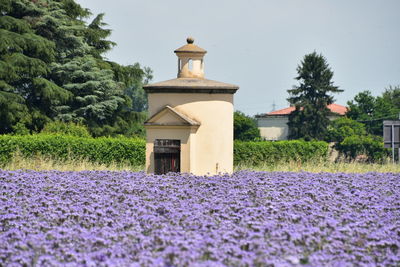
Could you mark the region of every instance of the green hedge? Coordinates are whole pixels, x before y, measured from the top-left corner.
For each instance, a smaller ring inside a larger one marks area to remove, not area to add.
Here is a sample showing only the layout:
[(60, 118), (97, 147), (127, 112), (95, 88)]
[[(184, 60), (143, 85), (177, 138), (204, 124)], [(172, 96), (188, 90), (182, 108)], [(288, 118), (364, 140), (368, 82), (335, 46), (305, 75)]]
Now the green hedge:
[(10, 160), (13, 154), (18, 151), (25, 157), (33, 156), (38, 154), (59, 159), (86, 159), (93, 162), (103, 163), (120, 162), (128, 162), (133, 165), (137, 166), (144, 165), (145, 157), (145, 140), (141, 139), (125, 138), (109, 138), (105, 137), (97, 138), (89, 138), (69, 136), (59, 135), (47, 135), (40, 134), (36, 135), (14, 136), (4, 135), (0, 136), (0, 162), (4, 163)]
[(235, 141), (234, 148), (234, 165), (245, 164), (249, 165), (272, 164), (279, 162), (300, 161), (305, 162), (311, 160), (327, 159), (328, 155), (329, 147), (328, 143), (321, 141), (306, 141), (295, 140), (291, 141), (281, 141), (271, 142), (267, 141), (255, 142), (247, 142)]
[[(58, 159), (86, 159), (93, 162), (103, 163), (120, 162), (128, 162), (133, 165), (137, 166), (144, 165), (145, 161), (145, 140), (141, 139), (123, 138), (108, 138), (104, 137), (98, 138), (89, 138), (59, 135), (49, 135), (39, 134), (37, 135), (16, 136), (4, 135), (0, 136), (0, 162), (4, 163), (10, 160), (13, 154), (18, 150), (25, 157), (33, 156), (38, 154)], [(247, 142), (235, 141), (234, 148), (234, 161), (235, 165), (242, 164), (256, 165), (263, 164), (271, 164), (284, 161), (306, 161), (316, 159), (323, 159), (327, 158), (328, 150), (328, 144), (325, 142), (309, 142), (308, 141), (284, 141), (270, 142), (266, 141), (256, 142)]]

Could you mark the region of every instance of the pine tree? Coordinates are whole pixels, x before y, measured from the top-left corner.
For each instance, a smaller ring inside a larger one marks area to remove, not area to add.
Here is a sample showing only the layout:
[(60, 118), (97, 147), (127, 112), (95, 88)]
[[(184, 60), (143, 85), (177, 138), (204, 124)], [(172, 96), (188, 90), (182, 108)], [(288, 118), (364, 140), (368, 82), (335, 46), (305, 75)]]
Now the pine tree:
[(295, 106), (295, 110), (289, 116), (289, 138), (294, 139), (302, 138), (306, 140), (310, 140), (315, 139), (320, 140), (324, 139), (329, 121), (330, 110), (326, 106), (333, 103), (333, 96), (329, 93), (336, 93), (344, 91), (333, 85), (332, 79), (333, 74), (325, 58), (321, 54), (313, 53), (305, 55), (301, 63), (297, 68), (298, 75), (295, 79), (299, 81), (299, 86), (294, 86), (294, 89), (287, 90), (290, 96), (288, 100), (290, 104)]

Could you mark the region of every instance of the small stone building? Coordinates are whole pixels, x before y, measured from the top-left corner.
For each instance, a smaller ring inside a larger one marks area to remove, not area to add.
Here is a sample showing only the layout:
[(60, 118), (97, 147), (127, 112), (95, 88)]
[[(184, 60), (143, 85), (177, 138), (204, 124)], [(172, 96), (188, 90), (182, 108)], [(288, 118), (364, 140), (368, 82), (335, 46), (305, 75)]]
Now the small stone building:
[(147, 173), (163, 174), (169, 172), (181, 172), (199, 175), (211, 175), (221, 173), (231, 173), (233, 169), (233, 96), (239, 87), (235, 85), (204, 79), (204, 56), (207, 51), (195, 45), (193, 38), (187, 38), (187, 44), (174, 51), (178, 57), (178, 74), (176, 79), (169, 80), (148, 85), (143, 88), (148, 94), (149, 113), (150, 117), (145, 123), (147, 135), (146, 140), (146, 169)]
[[(287, 124), (289, 121), (289, 114), (295, 110), (294, 106), (286, 108), (259, 115), (256, 115), (257, 125), (260, 131), (260, 134), (263, 139), (272, 141), (283, 140), (287, 140), (289, 133), (289, 127)], [(344, 116), (347, 111), (347, 107), (334, 103), (327, 106), (330, 110), (331, 114), (329, 117), (330, 120), (333, 120), (340, 117), (340, 116)]]

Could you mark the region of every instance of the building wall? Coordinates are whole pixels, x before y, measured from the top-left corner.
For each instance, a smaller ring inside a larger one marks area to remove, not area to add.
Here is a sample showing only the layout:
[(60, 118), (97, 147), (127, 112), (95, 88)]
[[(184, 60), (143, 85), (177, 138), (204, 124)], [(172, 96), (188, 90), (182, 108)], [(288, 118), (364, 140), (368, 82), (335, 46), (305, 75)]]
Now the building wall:
[[(269, 116), (267, 117), (261, 117), (257, 118), (257, 125), (260, 131), (260, 136), (266, 140), (288, 140), (289, 130), (289, 128), (287, 124), (288, 122), (288, 116)], [(328, 120), (333, 120), (338, 118), (341, 116), (337, 115), (338, 116), (332, 115), (334, 116), (328, 116)]]
[[(167, 105), (172, 107), (183, 114), (201, 123), (197, 130), (181, 129), (177, 131), (163, 127), (147, 129), (146, 164), (146, 170), (150, 173), (154, 171), (154, 167), (153, 144), (155, 139), (177, 139), (181, 140), (182, 147), (181, 154), (181, 171), (201, 175), (223, 173), (232, 173), (233, 169), (233, 94), (216, 94), (174, 93), (152, 93), (148, 94), (149, 106), (149, 115), (151, 116), (158, 112)], [(188, 162), (188, 155), (190, 155), (190, 161)]]
[(266, 140), (288, 140), (289, 128), (287, 124), (288, 120), (288, 116), (268, 116), (270, 117), (257, 118), (257, 124), (260, 131), (260, 136)]

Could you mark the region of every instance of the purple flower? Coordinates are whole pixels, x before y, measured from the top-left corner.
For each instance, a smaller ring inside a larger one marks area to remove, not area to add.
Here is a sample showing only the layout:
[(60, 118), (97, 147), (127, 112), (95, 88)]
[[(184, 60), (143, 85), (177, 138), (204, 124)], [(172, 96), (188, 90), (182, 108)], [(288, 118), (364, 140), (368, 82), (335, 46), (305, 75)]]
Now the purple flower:
[(188, 174), (148, 175), (144, 173), (97, 171), (69, 172), (49, 171), (0, 171), (0, 262), (6, 266), (34, 265), (43, 266), (250, 266), (288, 266), (304, 264), (308, 266), (355, 266), (395, 265), (399, 262), (400, 244), (400, 174), (388, 173), (346, 174), (277, 172), (273, 173), (244, 171), (222, 176), (193, 176)]

